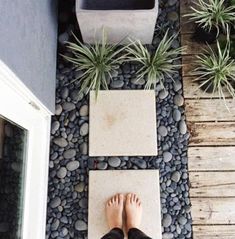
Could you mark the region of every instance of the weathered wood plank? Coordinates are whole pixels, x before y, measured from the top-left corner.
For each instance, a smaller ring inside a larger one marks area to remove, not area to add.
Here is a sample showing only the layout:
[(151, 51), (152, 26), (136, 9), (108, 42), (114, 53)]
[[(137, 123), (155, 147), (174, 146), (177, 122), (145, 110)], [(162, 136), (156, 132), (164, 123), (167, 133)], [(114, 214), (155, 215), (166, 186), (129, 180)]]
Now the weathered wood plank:
[(193, 228), (193, 238), (196, 239), (234, 239), (235, 237), (235, 225), (212, 225), (206, 226), (208, 225), (198, 226), (194, 225)]
[(193, 224), (199, 225), (208, 224), (235, 224), (235, 212), (234, 208), (235, 202), (235, 198), (191, 198), (192, 209), (191, 210), (193, 222)]
[[(201, 100), (195, 99), (187, 99), (186, 101), (185, 99), (185, 104), (187, 120), (190, 121), (194, 122), (203, 121), (234, 121), (235, 123), (235, 100), (231, 99), (225, 99), (227, 100), (219, 99), (199, 99)], [(228, 109), (226, 107), (227, 105)]]
[(235, 147), (189, 147), (188, 150), (188, 167), (189, 171), (218, 171), (235, 170), (235, 159), (234, 161), (235, 153)]
[(183, 15), (191, 12), (190, 6), (195, 6), (193, 1), (189, 0), (180, 0), (180, 11), (181, 15)]
[(181, 34), (190, 34), (194, 33), (196, 25), (195, 23), (189, 20), (189, 17), (186, 17), (181, 15), (180, 22), (180, 30)]
[(235, 197), (235, 172), (190, 172), (189, 174), (190, 186), (190, 197)]
[(185, 77), (192, 77), (193, 71), (196, 67), (196, 56), (194, 55), (184, 55), (182, 58), (182, 76)]
[[(184, 75), (183, 80), (184, 95), (185, 99), (206, 99), (204, 98), (211, 99), (217, 99), (219, 98), (219, 94), (218, 93), (210, 94), (212, 93), (207, 93), (202, 90), (199, 87), (198, 89), (199, 85), (196, 81), (195, 83), (195, 77), (185, 77)], [(228, 92), (226, 92), (224, 93), (226, 98), (231, 98), (231, 97)]]
[(200, 53), (204, 53), (207, 48), (208, 48), (206, 44), (196, 42), (193, 38), (193, 34), (182, 34), (181, 37), (181, 44), (182, 46), (186, 46), (186, 50), (184, 51), (183, 55), (195, 55)]
[(229, 122), (207, 123), (209, 122), (202, 123), (198, 123), (190, 122), (192, 123), (188, 123), (188, 127), (191, 134), (191, 136), (189, 144), (191, 146), (224, 146), (235, 146), (235, 122)]

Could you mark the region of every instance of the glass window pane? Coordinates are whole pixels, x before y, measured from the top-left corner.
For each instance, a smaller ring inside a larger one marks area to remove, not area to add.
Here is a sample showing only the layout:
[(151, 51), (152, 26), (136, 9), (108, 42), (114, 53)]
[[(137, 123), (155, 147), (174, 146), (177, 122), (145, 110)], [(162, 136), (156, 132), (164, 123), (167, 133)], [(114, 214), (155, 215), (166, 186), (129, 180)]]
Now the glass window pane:
[(27, 131), (21, 127), (6, 119), (0, 115), (0, 239), (18, 239), (22, 238), (22, 228), (23, 210), (24, 188), (24, 176), (26, 159), (27, 141)]

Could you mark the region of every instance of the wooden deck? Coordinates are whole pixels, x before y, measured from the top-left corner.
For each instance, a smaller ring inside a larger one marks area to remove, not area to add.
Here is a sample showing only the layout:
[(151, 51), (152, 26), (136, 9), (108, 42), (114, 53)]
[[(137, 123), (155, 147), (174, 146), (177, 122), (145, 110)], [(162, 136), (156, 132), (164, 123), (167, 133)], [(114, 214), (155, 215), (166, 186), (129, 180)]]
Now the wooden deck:
[(180, 1), (181, 7), (181, 36), (182, 45), (188, 47), (186, 52), (183, 56), (183, 70), (182, 70), (184, 90), (186, 113), (188, 128), (191, 134), (190, 143), (188, 152), (189, 164), (190, 192), (192, 207), (193, 229), (193, 239), (213, 239), (217, 238), (230, 239), (235, 239), (235, 102), (230, 99), (227, 94), (226, 102), (231, 112), (226, 109), (223, 102), (216, 95), (211, 98), (211, 94), (205, 94), (201, 91), (195, 91), (198, 87), (197, 83), (193, 82), (193, 78), (190, 73), (194, 66), (195, 55), (202, 51), (202, 45), (192, 41), (192, 37), (194, 29), (194, 24), (186, 22), (188, 19), (182, 17), (182, 15), (190, 11), (190, 5), (194, 1), (185, 0)]

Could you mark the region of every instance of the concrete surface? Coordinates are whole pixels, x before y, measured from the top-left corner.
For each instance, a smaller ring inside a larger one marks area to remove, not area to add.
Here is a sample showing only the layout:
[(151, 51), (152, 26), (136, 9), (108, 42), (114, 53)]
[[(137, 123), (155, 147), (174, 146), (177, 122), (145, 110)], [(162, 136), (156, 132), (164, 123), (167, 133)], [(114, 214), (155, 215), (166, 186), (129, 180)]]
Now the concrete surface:
[[(127, 38), (138, 39), (145, 44), (150, 44), (152, 41), (156, 22), (158, 13), (158, 0), (145, 1), (141, 0), (134, 1), (132, 0), (125, 1), (121, 0), (116, 0), (115, 4), (107, 3), (107, 0), (98, 0), (94, 1), (88, 0), (76, 0), (76, 13), (78, 22), (84, 42), (87, 43), (93, 43), (102, 39), (102, 33), (104, 28), (108, 35), (108, 42), (112, 44), (118, 43), (125, 38), (127, 39), (122, 43), (126, 43), (128, 42)], [(123, 2), (128, 2), (124, 4)]]
[(112, 90), (110, 91), (100, 91), (97, 100), (96, 99), (94, 90), (90, 92), (89, 135), (89, 156), (148, 156), (157, 155), (157, 142), (156, 119), (156, 109), (155, 94), (154, 90)]
[(49, 110), (54, 111), (55, 103), (56, 60), (57, 40), (57, 10), (56, 1), (52, 0), (45, 0), (41, 1), (35, 0), (16, 0), (12, 1), (6, 0), (0, 0), (0, 58), (42, 102)]
[(106, 220), (105, 213), (105, 202), (112, 196), (117, 193), (122, 193), (126, 194), (130, 192), (136, 193), (141, 199), (143, 207), (143, 211), (142, 222), (140, 228), (143, 231), (149, 236), (154, 239), (162, 239), (161, 228), (161, 214), (160, 201), (159, 178), (159, 170), (153, 170), (108, 170), (106, 171), (89, 171), (89, 201), (88, 224), (88, 239), (99, 239), (109, 231)]

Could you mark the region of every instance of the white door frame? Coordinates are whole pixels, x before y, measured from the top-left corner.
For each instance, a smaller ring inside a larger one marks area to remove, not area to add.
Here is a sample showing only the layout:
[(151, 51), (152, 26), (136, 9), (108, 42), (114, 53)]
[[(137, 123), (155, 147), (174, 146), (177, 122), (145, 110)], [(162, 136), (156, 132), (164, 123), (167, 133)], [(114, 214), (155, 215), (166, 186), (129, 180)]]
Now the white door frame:
[(28, 135), (25, 176), (24, 197), (24, 205), (22, 235), (22, 239), (44, 239), (45, 237), (47, 200), (48, 174), (50, 134), (51, 113), (37, 98), (20, 80), (0, 59), (0, 114), (26, 129), (28, 130)]

